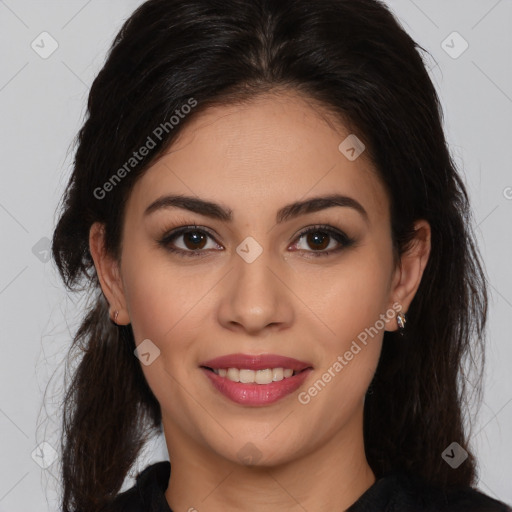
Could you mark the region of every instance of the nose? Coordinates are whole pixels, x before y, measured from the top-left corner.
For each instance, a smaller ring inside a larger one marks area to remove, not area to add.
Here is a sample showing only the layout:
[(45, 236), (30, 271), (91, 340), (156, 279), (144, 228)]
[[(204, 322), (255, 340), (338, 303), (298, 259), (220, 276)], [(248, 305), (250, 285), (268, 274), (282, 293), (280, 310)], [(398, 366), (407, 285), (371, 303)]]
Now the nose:
[(255, 335), (265, 331), (274, 331), (289, 328), (293, 322), (295, 314), (293, 304), (293, 285), (290, 281), (293, 274), (286, 261), (276, 262), (277, 258), (273, 258), (264, 250), (254, 261), (249, 262), (235, 254), (233, 260), (234, 266), (225, 279), (218, 311), (219, 322), (227, 329)]

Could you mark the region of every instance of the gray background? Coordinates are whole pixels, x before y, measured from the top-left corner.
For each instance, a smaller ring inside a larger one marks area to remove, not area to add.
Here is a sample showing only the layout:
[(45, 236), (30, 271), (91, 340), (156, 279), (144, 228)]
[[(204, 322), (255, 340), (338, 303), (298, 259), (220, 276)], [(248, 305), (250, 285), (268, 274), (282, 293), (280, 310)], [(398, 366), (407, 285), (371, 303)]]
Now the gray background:
[[(0, 0), (0, 164), (1, 172), (0, 203), (1, 250), (0, 271), (0, 323), (3, 327), (0, 362), (0, 511), (57, 510), (58, 461), (53, 460), (51, 446), (58, 448), (59, 409), (66, 349), (77, 326), (84, 299), (66, 294), (46, 251), (56, 217), (56, 207), (68, 177), (72, 160), (72, 140), (82, 123), (89, 86), (102, 65), (108, 47), (123, 22), (141, 0)], [(480, 489), (512, 504), (512, 439), (512, 379), (510, 369), (512, 350), (509, 321), (512, 315), (512, 238), (511, 231), (512, 209), (511, 137), (512, 105), (512, 1), (506, 0), (391, 0), (387, 1), (408, 33), (435, 57), (426, 61), (443, 103), (447, 136), (456, 162), (465, 178), (472, 200), (480, 245), (491, 286), (491, 298), (484, 402), (471, 440), (480, 462)], [(147, 448), (134, 471), (168, 456), (161, 437)], [(52, 49), (49, 37), (39, 35), (46, 30), (58, 44), (57, 50), (45, 60), (31, 47), (32, 41), (40, 53)], [(133, 484), (129, 476), (123, 489)], [(464, 40), (470, 45), (463, 54)], [(456, 30), (464, 39), (451, 35)]]

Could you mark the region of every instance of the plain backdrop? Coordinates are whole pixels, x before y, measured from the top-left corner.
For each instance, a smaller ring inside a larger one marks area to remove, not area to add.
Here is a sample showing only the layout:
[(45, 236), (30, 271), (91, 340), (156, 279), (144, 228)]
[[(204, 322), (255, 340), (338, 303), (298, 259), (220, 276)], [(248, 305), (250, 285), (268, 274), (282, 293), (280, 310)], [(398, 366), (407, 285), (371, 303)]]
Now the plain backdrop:
[[(69, 175), (72, 158), (72, 141), (83, 120), (88, 91), (121, 24), (139, 4), (139, 0), (0, 0), (0, 223), (1, 235), (0, 268), (0, 318), (1, 332), (0, 377), (0, 511), (56, 511), (59, 472), (54, 450), (58, 450), (59, 407), (62, 388), (64, 358), (77, 324), (83, 299), (67, 295), (49, 258), (48, 247), (55, 221), (57, 206)], [(512, 316), (512, 165), (512, 2), (508, 0), (391, 0), (387, 2), (411, 36), (433, 55), (425, 60), (443, 103), (445, 126), (452, 153), (468, 188), (472, 201), (478, 238), (490, 285), (491, 296), (484, 400), (471, 442), (480, 462), (480, 489), (493, 496), (512, 504), (512, 344), (509, 321)], [(162, 437), (150, 444), (138, 462), (134, 472), (151, 462), (168, 458)], [(124, 488), (132, 485), (133, 472), (126, 480)]]

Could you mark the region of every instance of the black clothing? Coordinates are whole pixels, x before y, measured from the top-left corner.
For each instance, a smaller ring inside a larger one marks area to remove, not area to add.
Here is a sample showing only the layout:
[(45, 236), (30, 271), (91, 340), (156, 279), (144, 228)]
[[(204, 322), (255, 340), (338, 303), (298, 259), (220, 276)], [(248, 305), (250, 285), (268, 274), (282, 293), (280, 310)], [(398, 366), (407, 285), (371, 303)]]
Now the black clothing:
[[(446, 493), (413, 476), (402, 473), (394, 473), (378, 479), (346, 512), (512, 512), (510, 507), (472, 488), (453, 489)], [(161, 461), (149, 466), (137, 476), (135, 485), (117, 496), (107, 512), (172, 512), (165, 498), (165, 491), (168, 485), (171, 469), (169, 461)], [(197, 512), (207, 511), (206, 507)]]

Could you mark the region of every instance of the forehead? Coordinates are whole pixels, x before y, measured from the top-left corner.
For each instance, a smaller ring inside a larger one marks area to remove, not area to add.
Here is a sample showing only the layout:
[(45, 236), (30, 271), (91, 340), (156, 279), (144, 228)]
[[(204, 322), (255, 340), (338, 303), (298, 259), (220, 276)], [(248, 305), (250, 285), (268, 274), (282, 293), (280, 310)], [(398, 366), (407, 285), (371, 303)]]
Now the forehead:
[(364, 152), (351, 162), (338, 147), (351, 134), (342, 124), (313, 102), (293, 93), (260, 96), (246, 103), (211, 107), (195, 115), (183, 129), (168, 150), (144, 174), (136, 183), (130, 201), (136, 208), (142, 209), (161, 195), (172, 192), (221, 201), (233, 210), (235, 219), (257, 215), (265, 216), (276, 211), (282, 204), (322, 194), (337, 193), (351, 196), (363, 204), (370, 217), (376, 219), (388, 216), (388, 199), (379, 177)]

